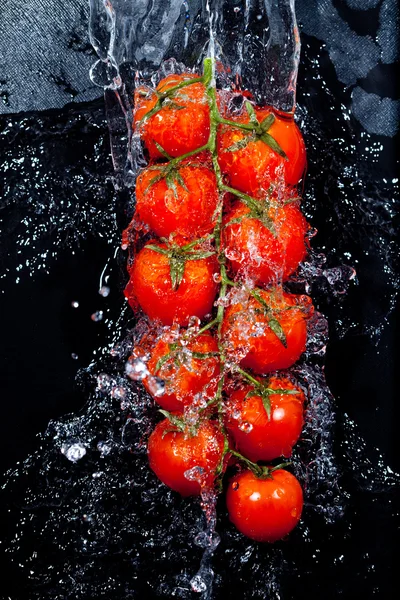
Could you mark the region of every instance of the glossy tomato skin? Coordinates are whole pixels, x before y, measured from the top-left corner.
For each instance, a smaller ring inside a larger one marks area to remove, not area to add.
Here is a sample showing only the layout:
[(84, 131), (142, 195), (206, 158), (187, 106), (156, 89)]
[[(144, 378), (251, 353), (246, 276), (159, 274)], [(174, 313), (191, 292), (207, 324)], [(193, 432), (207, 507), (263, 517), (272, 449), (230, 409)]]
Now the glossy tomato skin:
[(288, 471), (279, 469), (271, 473), (271, 478), (262, 479), (256, 477), (251, 471), (244, 471), (232, 478), (228, 486), (226, 500), (230, 520), (241, 533), (250, 538), (259, 542), (267, 542), (271, 543), (281, 539), (293, 530), (300, 520), (303, 506), (303, 492), (298, 480)]
[(269, 419), (260, 396), (247, 396), (248, 393), (254, 391), (254, 386), (247, 385), (242, 389), (234, 391), (230, 394), (225, 406), (225, 424), (240, 453), (254, 462), (261, 461), (270, 461), (281, 456), (289, 457), (295, 444), (299, 439), (304, 421), (303, 414), (304, 395), (300, 388), (296, 387), (287, 377), (273, 377), (263, 382), (268, 388), (277, 389), (297, 390), (299, 394), (273, 394), (269, 395), (271, 411)]
[[(234, 151), (227, 150), (232, 146), (243, 139), (247, 134), (242, 130), (226, 125), (221, 126), (218, 138), (218, 159), (222, 172), (228, 176), (231, 186), (254, 197), (263, 197), (273, 182), (282, 181), (289, 186), (296, 186), (303, 174), (306, 166), (306, 152), (303, 138), (292, 116), (284, 116), (268, 108), (255, 108), (255, 113), (259, 122), (274, 113), (275, 120), (268, 132), (277, 142), (287, 156), (287, 160), (281, 156), (261, 140), (250, 141), (245, 147)], [(234, 120), (240, 123), (249, 123), (249, 115), (245, 111), (241, 116)]]
[[(278, 206), (274, 205), (267, 212), (273, 231), (259, 219), (252, 217), (250, 209), (241, 202), (236, 202), (224, 218), (223, 241), (224, 251), (231, 269), (241, 279), (252, 281), (254, 285), (267, 285), (275, 282), (286, 281), (305, 257), (307, 252), (307, 244), (306, 235), (309, 227), (297, 204), (292, 202)], [(231, 222), (237, 219), (241, 222)]]
[[(222, 459), (224, 446), (224, 436), (212, 421), (203, 421), (199, 427), (196, 435), (192, 436), (188, 433), (177, 431), (171, 431), (173, 427), (167, 418), (157, 425), (149, 438), (148, 445), (148, 454), (150, 466), (159, 479), (170, 488), (184, 496), (199, 495), (203, 487), (213, 487), (216, 471)], [(186, 478), (184, 473), (195, 467), (199, 467), (204, 470), (201, 483)]]
[[(195, 403), (204, 402), (213, 398), (217, 390), (220, 367), (217, 342), (210, 333), (206, 332), (193, 338), (182, 347), (177, 340), (173, 344), (180, 346), (180, 353), (176, 352), (156, 371), (157, 363), (171, 352), (171, 336), (167, 331), (158, 341), (151, 352), (147, 366), (151, 374), (163, 379), (165, 384), (165, 394), (155, 397), (155, 401), (164, 409), (171, 412), (183, 412), (184, 408)], [(192, 352), (203, 354), (216, 354), (206, 358), (195, 358), (189, 356)], [(152, 394), (147, 377), (143, 382), (147, 390)]]
[[(206, 144), (208, 140), (210, 128), (210, 119), (204, 84), (198, 82), (187, 86), (177, 91), (172, 99), (172, 103), (167, 101), (160, 110), (148, 118), (143, 118), (155, 107), (157, 100), (156, 94), (147, 88), (141, 87), (135, 91), (135, 103), (134, 120), (139, 126), (140, 133), (151, 158), (161, 158), (162, 154), (157, 147), (156, 143), (160, 145), (171, 157), (177, 157), (192, 151)], [(191, 73), (169, 75), (160, 82), (156, 88), (158, 92), (164, 92), (180, 83), (198, 77)]]
[[(242, 356), (240, 363), (243, 368), (249, 368), (259, 375), (264, 375), (273, 371), (288, 368), (298, 360), (305, 349), (307, 337), (307, 320), (311, 315), (314, 309), (310, 297), (285, 293), (281, 289), (273, 288), (269, 291), (257, 290), (261, 298), (269, 305), (271, 311), (268, 316), (260, 302), (250, 295), (233, 302), (226, 308), (222, 325), (222, 334), (228, 354), (235, 360)], [(270, 317), (278, 320), (286, 337), (286, 348), (268, 325)]]
[[(211, 312), (219, 284), (214, 281), (213, 275), (219, 272), (219, 265), (215, 256), (186, 262), (183, 280), (175, 291), (172, 286), (168, 257), (145, 246), (136, 256), (134, 263), (130, 271), (130, 279), (124, 294), (135, 311), (137, 302), (145, 313), (153, 320), (158, 320), (165, 325), (177, 324), (186, 326), (191, 316), (196, 316), (201, 319)], [(166, 245), (156, 241), (149, 242), (165, 250)]]
[(190, 239), (199, 238), (212, 231), (215, 224), (215, 214), (218, 202), (218, 193), (216, 179), (214, 172), (204, 166), (198, 166), (184, 165), (177, 171), (184, 184), (184, 188), (175, 180), (175, 189), (169, 188), (165, 178), (151, 184), (151, 180), (158, 177), (162, 171), (156, 168), (144, 169), (137, 178), (136, 187), (136, 213), (138, 218), (149, 226), (156, 235), (168, 238), (170, 234), (177, 233)]

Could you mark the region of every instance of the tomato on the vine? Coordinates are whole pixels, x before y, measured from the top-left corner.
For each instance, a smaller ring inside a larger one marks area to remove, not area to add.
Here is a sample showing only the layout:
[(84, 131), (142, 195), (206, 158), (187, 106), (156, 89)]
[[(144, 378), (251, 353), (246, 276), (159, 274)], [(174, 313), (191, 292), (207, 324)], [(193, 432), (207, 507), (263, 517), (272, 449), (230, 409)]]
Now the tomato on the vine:
[(219, 284), (214, 279), (214, 275), (219, 272), (219, 265), (214, 253), (210, 251), (194, 250), (186, 250), (184, 244), (168, 245), (162, 242), (154, 241), (146, 245), (135, 257), (134, 263), (130, 270), (130, 279), (125, 291), (125, 295), (133, 307), (138, 303), (146, 314), (153, 320), (158, 320), (165, 325), (171, 325), (175, 322), (180, 325), (187, 325), (191, 316), (196, 316), (201, 319), (211, 312)]
[(227, 353), (235, 360), (241, 359), (241, 365), (245, 368), (249, 368), (258, 374), (266, 374), (272, 371), (287, 368), (296, 362), (305, 350), (307, 335), (307, 319), (311, 316), (313, 309), (311, 298), (304, 295), (296, 295), (283, 292), (280, 288), (273, 288), (267, 291), (256, 289), (246, 294), (244, 290), (231, 292), (231, 304), (226, 308), (222, 325), (222, 333)]
[[(156, 402), (166, 411), (182, 412), (186, 406), (195, 404), (204, 408), (204, 403), (213, 398), (217, 389), (220, 370), (220, 362), (217, 342), (209, 332), (185, 339), (185, 331), (182, 330), (178, 338), (169, 331), (164, 332), (151, 351), (147, 367), (151, 375), (163, 379), (165, 386), (164, 393), (155, 397)], [(145, 388), (152, 394), (151, 380), (147, 377), (143, 381)]]
[(281, 539), (293, 530), (300, 520), (303, 506), (303, 493), (299, 481), (290, 473), (284, 469), (271, 470), (269, 476), (257, 478), (251, 471), (246, 470), (233, 477), (228, 486), (226, 499), (229, 518), (238, 530), (246, 536), (259, 542), (267, 542), (271, 543)]
[(144, 169), (139, 175), (136, 182), (136, 216), (151, 228), (154, 233), (161, 237), (167, 237), (173, 233), (177, 233), (188, 238), (200, 237), (212, 231), (216, 220), (216, 211), (219, 199), (216, 179), (214, 171), (201, 164), (181, 164), (175, 171), (164, 165)]
[(231, 435), (240, 453), (254, 462), (261, 461), (270, 461), (281, 456), (290, 457), (294, 445), (299, 439), (304, 421), (303, 414), (304, 395), (301, 389), (295, 386), (288, 377), (272, 377), (265, 380), (260, 379), (260, 386), (246, 384), (243, 388), (231, 392), (225, 406), (225, 421), (226, 429)]
[(228, 176), (231, 187), (253, 196), (262, 197), (274, 181), (282, 181), (290, 186), (294, 186), (298, 183), (304, 172), (306, 164), (306, 152), (303, 138), (296, 124), (292, 115), (283, 115), (270, 108), (251, 108), (250, 103), (246, 103), (251, 114), (247, 110), (234, 120), (239, 124), (254, 124), (255, 131), (241, 129), (230, 125), (221, 125), (218, 141), (218, 159), (222, 172)]
[(172, 489), (178, 492), (183, 496), (199, 495), (203, 487), (212, 487), (218, 470), (224, 466), (224, 436), (218, 427), (211, 421), (203, 421), (199, 426), (195, 434), (188, 429), (182, 431), (167, 418), (157, 425), (149, 438), (148, 445), (148, 454), (150, 466), (160, 480)]
[(141, 85), (135, 92), (135, 106), (134, 117), (135, 123), (139, 123), (141, 136), (149, 153), (151, 158), (159, 158), (163, 156), (159, 146), (168, 154), (173, 157), (177, 157), (192, 151), (206, 144), (208, 140), (210, 128), (210, 117), (204, 84), (199, 81), (172, 92), (171, 88), (198, 77), (190, 72), (182, 74), (170, 74), (157, 85), (156, 92)]
[(278, 205), (255, 201), (254, 206), (249, 207), (237, 200), (224, 218), (223, 241), (224, 253), (233, 272), (238, 274), (241, 279), (252, 281), (256, 285), (267, 285), (273, 282), (286, 281), (306, 255), (306, 236), (309, 225), (295, 202)]

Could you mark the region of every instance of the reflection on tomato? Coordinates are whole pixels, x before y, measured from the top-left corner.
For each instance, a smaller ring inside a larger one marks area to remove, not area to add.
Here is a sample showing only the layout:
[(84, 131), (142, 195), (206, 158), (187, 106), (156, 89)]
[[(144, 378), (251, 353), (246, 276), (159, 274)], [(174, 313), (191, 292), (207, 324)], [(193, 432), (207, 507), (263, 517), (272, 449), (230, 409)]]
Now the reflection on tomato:
[(298, 441), (303, 425), (303, 411), (304, 395), (302, 391), (293, 384), (288, 377), (272, 377), (266, 380), (260, 379), (261, 384), (270, 389), (293, 391), (297, 391), (297, 394), (284, 393), (268, 394), (270, 405), (270, 418), (260, 396), (252, 385), (246, 385), (241, 389), (231, 392), (226, 403), (225, 422), (227, 430), (231, 435), (240, 453), (254, 462), (261, 461), (270, 461), (281, 456), (290, 457), (294, 444)]
[[(183, 496), (196, 495), (200, 494), (202, 487), (212, 487), (214, 483), (216, 472), (222, 461), (224, 446), (224, 436), (216, 425), (210, 421), (203, 421), (195, 434), (191, 434), (189, 430), (185, 431), (180, 431), (166, 418), (157, 425), (149, 438), (148, 445), (148, 454), (150, 466), (160, 480), (172, 489), (178, 492)], [(191, 476), (186, 472), (195, 469), (194, 480), (198, 472), (200, 481), (191, 480)]]
[(273, 282), (286, 281), (306, 255), (306, 234), (308, 230), (308, 224), (297, 205), (293, 202), (278, 206), (273, 205), (269, 208), (260, 201), (259, 214), (239, 201), (235, 203), (224, 219), (225, 226), (223, 231), (224, 251), (231, 269), (243, 280), (250, 280), (256, 285), (267, 285)]
[(244, 471), (232, 478), (228, 486), (226, 498), (228, 512), (230, 519), (239, 531), (248, 537), (260, 542), (274, 542), (282, 538), (292, 531), (300, 520), (303, 506), (303, 496), (302, 489), (297, 479), (286, 470), (279, 469), (270, 473), (268, 478), (258, 478), (250, 471)]
[[(140, 86), (135, 92), (135, 104), (134, 121), (139, 125), (141, 136), (149, 153), (151, 158), (159, 158), (163, 156), (157, 144), (172, 157), (177, 157), (199, 148), (207, 143), (210, 129), (209, 107), (207, 103), (204, 84), (198, 82), (178, 90), (164, 100), (160, 109), (151, 116), (145, 117), (155, 108), (157, 101), (157, 96), (151, 89)], [(157, 92), (163, 93), (183, 82), (196, 78), (192, 73), (179, 74), (170, 74), (160, 82), (156, 88)]]
[[(259, 300), (250, 294), (236, 301), (233, 299), (232, 304), (226, 308), (222, 328), (222, 334), (228, 354), (235, 360), (241, 357), (241, 367), (252, 369), (256, 374), (266, 374), (272, 371), (288, 368), (298, 360), (305, 349), (307, 336), (307, 319), (313, 312), (312, 302), (309, 296), (289, 294), (277, 288), (270, 290), (255, 290)], [(284, 343), (277, 335), (278, 325), (285, 338)]]
[[(168, 330), (158, 341), (152, 350), (147, 366), (152, 376), (157, 376), (165, 382), (165, 391), (163, 395), (156, 395), (155, 400), (164, 410), (182, 412), (185, 406), (195, 403), (199, 405), (213, 398), (217, 389), (220, 370), (220, 363), (217, 342), (210, 333), (206, 332), (186, 341), (184, 339), (185, 334), (183, 330), (178, 339), (172, 337)], [(150, 394), (153, 388), (147, 377), (143, 382)]]
[[(228, 177), (231, 186), (254, 197), (263, 197), (270, 186), (272, 182), (280, 181), (292, 186), (296, 185), (303, 175), (306, 164), (306, 152), (303, 138), (292, 116), (284, 116), (268, 108), (255, 108), (255, 114), (259, 123), (273, 114), (275, 120), (267, 132), (278, 144), (285, 154), (287, 158), (281, 156), (261, 139), (250, 136), (252, 132), (247, 132), (241, 129), (225, 125), (221, 126), (218, 142), (218, 158), (221, 169)], [(245, 110), (241, 116), (235, 119), (238, 123), (247, 124), (251, 121), (249, 115)], [(244, 146), (234, 150), (236, 145), (244, 144), (247, 137), (250, 141)]]

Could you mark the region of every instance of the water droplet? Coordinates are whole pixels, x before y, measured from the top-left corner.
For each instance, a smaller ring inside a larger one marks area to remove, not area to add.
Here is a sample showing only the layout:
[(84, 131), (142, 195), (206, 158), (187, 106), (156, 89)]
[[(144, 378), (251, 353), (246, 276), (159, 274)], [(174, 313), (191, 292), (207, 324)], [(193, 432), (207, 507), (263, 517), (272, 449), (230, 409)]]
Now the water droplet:
[(207, 590), (207, 586), (205, 582), (201, 577), (200, 575), (196, 575), (191, 579), (190, 583), (192, 590), (197, 593), (202, 593), (206, 591)]
[(77, 301), (73, 301), (72, 300), (71, 305), (74, 308), (78, 308), (79, 306), (79, 302)]
[(110, 454), (112, 448), (111, 444), (104, 441), (99, 441), (97, 445), (97, 448), (100, 453), (102, 458)]
[(67, 459), (74, 463), (78, 461), (86, 455), (86, 449), (84, 445), (80, 443), (75, 443), (71, 445), (66, 443), (61, 446), (61, 451)]
[(104, 315), (103, 311), (100, 310), (95, 312), (91, 315), (91, 320), (95, 322), (98, 322), (102, 320)]
[(239, 483), (237, 482), (233, 482), (232, 484), (232, 488), (235, 492), (236, 491), (239, 489)]
[(129, 378), (136, 381), (140, 381), (147, 377), (150, 373), (144, 361), (140, 358), (136, 358), (130, 357), (125, 366), (125, 371)]
[(151, 395), (155, 397), (159, 397), (163, 395), (165, 392), (165, 382), (161, 379), (158, 377), (149, 377), (148, 382), (149, 392), (150, 390)]
[(104, 298), (109, 296), (110, 292), (110, 288), (107, 286), (102, 286), (99, 290), (98, 294), (99, 293)]
[(71, 353), (71, 357), (73, 360), (77, 360), (78, 358), (78, 354), (74, 353)]
[(111, 391), (111, 397), (118, 400), (122, 400), (125, 399), (126, 395), (126, 390), (121, 386), (115, 386), (117, 387), (113, 387)]
[(248, 433), (252, 431), (253, 427), (253, 426), (251, 423), (247, 422), (243, 422), (239, 425), (239, 429), (245, 433)]

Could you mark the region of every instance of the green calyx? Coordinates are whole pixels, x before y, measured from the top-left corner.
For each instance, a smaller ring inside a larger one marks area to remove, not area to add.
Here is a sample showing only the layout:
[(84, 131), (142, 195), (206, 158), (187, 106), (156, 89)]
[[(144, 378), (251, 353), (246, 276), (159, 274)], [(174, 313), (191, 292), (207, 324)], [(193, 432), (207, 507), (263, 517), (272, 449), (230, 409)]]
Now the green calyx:
[(177, 290), (182, 282), (184, 275), (186, 262), (205, 259), (215, 254), (215, 251), (201, 250), (197, 250), (194, 248), (210, 237), (200, 240), (196, 240), (183, 246), (172, 243), (161, 237), (161, 241), (165, 244), (166, 248), (153, 244), (147, 244), (145, 247), (161, 254), (168, 258), (172, 288), (175, 292)]
[[(247, 100), (245, 104), (249, 117), (249, 124), (233, 124), (236, 123), (232, 121), (222, 120), (227, 124), (234, 126), (246, 132), (245, 137), (235, 143), (226, 150), (228, 152), (233, 152), (243, 149), (251, 142), (261, 141), (265, 144), (281, 157), (287, 160), (287, 155), (272, 135), (268, 132), (275, 120), (275, 116), (271, 113), (264, 119), (260, 122), (257, 118), (253, 105)], [(245, 127), (242, 125), (248, 125)]]
[(284, 331), (278, 319), (275, 317), (271, 308), (261, 295), (258, 290), (255, 289), (250, 291), (250, 295), (252, 295), (263, 308), (263, 312), (267, 319), (268, 325), (272, 332), (277, 336), (279, 340), (286, 349), (287, 347), (287, 339)]
[(264, 383), (256, 379), (248, 373), (239, 367), (236, 368), (237, 372), (244, 378), (252, 384), (252, 389), (249, 390), (245, 396), (244, 400), (253, 397), (260, 397), (269, 420), (271, 416), (271, 408), (270, 395), (298, 395), (298, 390), (296, 390), (285, 388), (271, 388)]
[(181, 110), (186, 107), (174, 101), (178, 91), (190, 85), (203, 82), (203, 77), (198, 78), (192, 78), (185, 80), (174, 86), (172, 86), (164, 92), (160, 90), (156, 90), (152, 92), (156, 95), (157, 99), (155, 106), (150, 111), (144, 115), (140, 121), (142, 123), (150, 118), (162, 109), (168, 109)]
[(168, 361), (173, 360), (174, 365), (178, 368), (184, 364), (185, 358), (189, 357), (198, 360), (206, 360), (212, 358), (219, 357), (219, 352), (193, 352), (185, 348), (179, 343), (173, 343), (168, 345), (169, 347), (169, 352), (160, 358), (157, 362), (155, 367), (154, 374), (157, 374)]
[(198, 420), (196, 424), (188, 424), (185, 419), (172, 414), (168, 411), (161, 409), (159, 411), (163, 416), (167, 418), (171, 425), (171, 427), (167, 427), (164, 431), (162, 435), (163, 439), (168, 433), (174, 433), (179, 432), (184, 434), (189, 437), (196, 437), (200, 423)]

